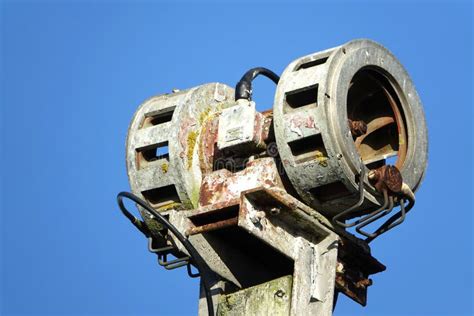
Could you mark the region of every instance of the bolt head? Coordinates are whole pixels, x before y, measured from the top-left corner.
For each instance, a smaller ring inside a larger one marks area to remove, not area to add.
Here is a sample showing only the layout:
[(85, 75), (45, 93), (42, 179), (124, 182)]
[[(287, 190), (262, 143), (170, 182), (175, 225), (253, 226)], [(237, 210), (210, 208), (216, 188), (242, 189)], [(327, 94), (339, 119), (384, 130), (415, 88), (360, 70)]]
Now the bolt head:
[(368, 174), (368, 179), (372, 181), (376, 181), (378, 178), (378, 174), (376, 170), (370, 170)]

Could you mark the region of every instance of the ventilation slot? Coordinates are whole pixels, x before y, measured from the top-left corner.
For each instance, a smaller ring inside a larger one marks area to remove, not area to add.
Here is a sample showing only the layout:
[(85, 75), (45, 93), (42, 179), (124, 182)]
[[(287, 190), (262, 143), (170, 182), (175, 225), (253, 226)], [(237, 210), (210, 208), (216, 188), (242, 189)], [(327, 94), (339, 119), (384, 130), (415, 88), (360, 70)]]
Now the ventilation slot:
[(303, 63), (297, 66), (298, 67), (294, 70), (297, 71), (303, 69), (311, 68), (312, 67), (323, 64), (328, 60), (328, 57), (326, 57), (324, 58), (318, 59)]
[(144, 128), (154, 126), (168, 122), (172, 120), (173, 115), (175, 108), (176, 107), (172, 107), (159, 111), (160, 112), (148, 113), (145, 116), (145, 118), (141, 128)]
[(295, 158), (296, 162), (303, 162), (311, 160), (317, 160), (320, 165), (325, 166), (327, 165), (328, 156), (322, 138), (321, 134), (317, 134), (290, 142), (288, 144), (290, 148), (292, 153)]
[(168, 141), (161, 143), (137, 149), (137, 162), (138, 168), (145, 167), (148, 163), (159, 160), (164, 159), (169, 161), (169, 156)]
[(169, 205), (174, 205), (177, 203), (182, 203), (179, 197), (175, 185), (169, 185), (158, 188), (147, 190), (142, 192), (142, 194), (149, 203), (155, 207), (163, 207)]
[(286, 93), (286, 102), (290, 108), (298, 108), (312, 104), (317, 105), (318, 88), (318, 84), (306, 87), (292, 91)]
[(191, 217), (190, 218), (191, 222), (196, 226), (201, 226), (219, 222), (230, 219), (238, 217), (239, 205), (235, 205), (217, 210), (219, 211), (208, 212)]
[(343, 197), (348, 196), (353, 194), (346, 187), (343, 182), (338, 181), (314, 188), (309, 190), (312, 195), (322, 203), (333, 200)]

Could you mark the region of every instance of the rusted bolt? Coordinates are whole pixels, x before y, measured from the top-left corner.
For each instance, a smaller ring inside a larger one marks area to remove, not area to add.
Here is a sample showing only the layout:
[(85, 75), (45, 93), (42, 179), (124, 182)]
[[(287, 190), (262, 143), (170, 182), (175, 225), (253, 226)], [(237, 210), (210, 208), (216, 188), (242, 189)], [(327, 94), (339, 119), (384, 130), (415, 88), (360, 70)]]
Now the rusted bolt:
[(384, 190), (388, 190), (394, 193), (400, 193), (403, 181), (400, 171), (394, 166), (389, 165), (385, 165), (379, 168), (369, 171), (368, 176), (369, 180), (379, 192), (383, 192)]
[(270, 214), (273, 215), (278, 215), (280, 213), (280, 209), (276, 207), (274, 207), (270, 209)]
[(400, 171), (394, 166), (388, 166), (385, 170), (384, 179), (385, 183), (389, 190), (393, 191), (391, 192), (399, 193), (401, 190), (402, 185), (403, 181)]
[(360, 120), (354, 121), (349, 119), (348, 122), (349, 128), (353, 137), (358, 137), (364, 135), (367, 131), (367, 124), (364, 122)]
[(378, 177), (378, 173), (377, 170), (370, 170), (368, 174), (368, 179), (371, 181), (377, 181)]
[(368, 286), (372, 285), (372, 281), (373, 280), (365, 278), (367, 279), (363, 279), (357, 282), (355, 285), (357, 288), (364, 288)]

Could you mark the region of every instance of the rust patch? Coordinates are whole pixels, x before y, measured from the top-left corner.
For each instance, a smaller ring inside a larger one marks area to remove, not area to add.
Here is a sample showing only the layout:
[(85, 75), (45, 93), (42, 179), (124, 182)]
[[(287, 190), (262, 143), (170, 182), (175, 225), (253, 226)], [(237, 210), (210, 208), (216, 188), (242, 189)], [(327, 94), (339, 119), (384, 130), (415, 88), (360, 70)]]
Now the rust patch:
[(235, 226), (238, 224), (238, 217), (228, 219), (200, 226), (189, 228), (186, 233), (189, 237), (189, 235), (194, 235), (212, 231), (218, 230), (226, 227)]
[(336, 288), (350, 298), (362, 305), (365, 306), (367, 302), (367, 288), (372, 285), (372, 280), (368, 278), (369, 275), (381, 272), (387, 268), (377, 260), (370, 254), (369, 249), (366, 249), (344, 237), (341, 237), (339, 244), (338, 259), (338, 268), (336, 271)]
[(350, 131), (353, 137), (358, 137), (363, 135), (367, 133), (367, 129), (368, 129), (367, 125), (364, 121), (358, 120), (352, 120), (348, 119), (348, 123)]
[(369, 180), (379, 192), (384, 192), (382, 191), (387, 190), (392, 193), (400, 193), (403, 181), (402, 176), (400, 172), (397, 167), (389, 165), (383, 165), (382, 167), (369, 171), (368, 178)]

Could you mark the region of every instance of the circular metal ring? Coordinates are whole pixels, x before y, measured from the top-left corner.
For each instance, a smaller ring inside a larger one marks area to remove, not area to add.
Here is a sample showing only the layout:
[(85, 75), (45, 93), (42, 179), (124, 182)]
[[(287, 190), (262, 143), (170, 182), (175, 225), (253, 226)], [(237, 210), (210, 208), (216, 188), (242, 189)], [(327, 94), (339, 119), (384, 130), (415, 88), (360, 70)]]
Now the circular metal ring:
[[(419, 185), (425, 172), (427, 160), (427, 134), (423, 111), (419, 97), (407, 72), (394, 56), (382, 46), (370, 40), (355, 40), (338, 47), (299, 58), (291, 63), (282, 74), (275, 97), (274, 108), (275, 135), (283, 165), (296, 191), (305, 202), (330, 217), (334, 216), (356, 202), (358, 186), (357, 181), (361, 158), (368, 170), (380, 165), (391, 163), (390, 156), (396, 157), (395, 165), (399, 168), (405, 182), (415, 191)], [(371, 210), (380, 205), (384, 197), (364, 178), (365, 200), (358, 211)], [(367, 134), (354, 137), (348, 125), (348, 119), (358, 120), (367, 125)]]

